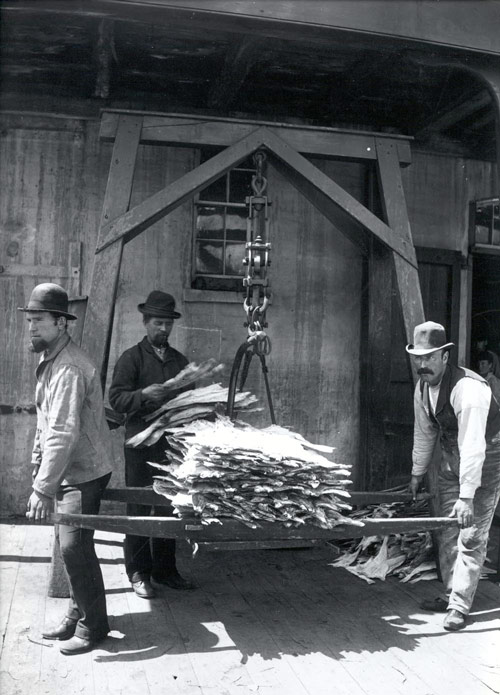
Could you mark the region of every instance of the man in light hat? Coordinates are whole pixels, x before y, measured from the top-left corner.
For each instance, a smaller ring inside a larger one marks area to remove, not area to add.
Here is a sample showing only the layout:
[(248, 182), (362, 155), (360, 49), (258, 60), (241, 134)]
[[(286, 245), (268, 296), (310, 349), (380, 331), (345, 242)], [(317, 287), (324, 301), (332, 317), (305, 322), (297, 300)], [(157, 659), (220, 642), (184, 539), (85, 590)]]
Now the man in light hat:
[[(33, 490), (27, 505), (27, 516), (30, 521), (49, 521), (55, 503), (57, 512), (98, 514), (102, 493), (111, 477), (112, 457), (98, 371), (89, 358), (71, 339), (67, 331), (67, 322), (77, 317), (68, 312), (68, 295), (61, 286), (51, 283), (44, 283), (35, 287), (26, 306), (19, 309), (25, 313), (29, 326), (31, 351), (42, 354), (36, 372), (37, 381), (36, 392), (37, 428), (32, 457), (34, 467)], [(103, 580), (93, 541), (93, 531), (64, 525), (56, 525), (55, 530), (70, 585), (70, 600), (66, 615), (56, 628), (43, 633), (43, 638), (64, 641), (59, 650), (66, 655), (88, 652), (106, 637), (109, 629)]]
[(500, 409), (486, 381), (473, 371), (451, 365), (449, 359), (452, 343), (446, 342), (445, 330), (442, 325), (429, 321), (417, 326), (414, 331), (414, 343), (406, 347), (420, 377), (415, 389), (414, 400), (415, 417), (412, 473), (410, 487), (414, 498), (431, 461), (436, 441), (439, 437), (441, 453), (439, 476), (439, 496), (441, 512), (457, 519), (457, 526), (447, 528), (439, 534), (439, 558), (446, 599), (439, 597), (432, 601), (424, 601), (422, 607), (427, 610), (447, 613), (444, 622), (445, 630), (458, 630), (464, 627), (473, 601), (486, 555), (489, 531), (500, 493)]
[[(145, 302), (137, 306), (142, 315), (146, 334), (140, 343), (126, 350), (120, 357), (115, 366), (109, 396), (110, 405), (119, 413), (126, 413), (125, 438), (130, 438), (147, 427), (144, 416), (156, 410), (160, 405), (186, 389), (167, 392), (162, 384), (175, 376), (189, 363), (185, 356), (170, 346), (168, 340), (173, 328), (173, 322), (182, 316), (175, 309), (175, 300), (173, 295), (155, 289), (148, 296)], [(124, 542), (125, 568), (133, 589), (140, 598), (151, 599), (155, 597), (155, 591), (150, 580), (180, 590), (194, 588), (177, 572), (174, 539), (151, 538), (127, 535)], [(154, 470), (146, 461), (160, 462), (165, 460), (165, 444), (160, 441), (156, 445), (140, 448), (125, 447), (125, 475), (127, 487), (144, 487), (152, 485)], [(127, 514), (133, 516), (146, 516), (152, 511), (148, 505), (127, 505)], [(163, 507), (157, 512), (161, 515), (168, 514)]]

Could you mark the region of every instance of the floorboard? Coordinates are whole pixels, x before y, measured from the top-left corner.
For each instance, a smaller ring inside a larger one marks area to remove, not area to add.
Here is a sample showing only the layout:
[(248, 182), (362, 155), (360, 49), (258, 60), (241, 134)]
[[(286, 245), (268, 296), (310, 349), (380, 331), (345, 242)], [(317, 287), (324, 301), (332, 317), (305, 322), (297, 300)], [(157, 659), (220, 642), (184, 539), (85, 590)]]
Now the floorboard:
[(186, 543), (179, 545), (179, 569), (198, 586), (194, 592), (180, 592), (157, 585), (157, 598), (151, 601), (138, 598), (131, 589), (124, 568), (120, 535), (97, 532), (96, 543), (105, 582), (111, 631), (106, 641), (91, 653), (74, 657), (60, 655), (59, 644), (41, 639), (42, 627), (54, 624), (64, 615), (67, 600), (46, 598), (53, 531), (50, 527), (10, 523), (0, 524), (0, 578), (2, 582), (0, 616), (3, 641), (0, 662), (0, 690), (3, 695), (215, 695), (418, 695), (446, 695), (464, 692), (485, 695), (500, 693), (500, 584), (489, 580), (480, 583), (468, 626), (458, 634), (442, 630), (443, 615), (425, 613), (418, 607), (422, 599), (437, 596), (442, 586), (436, 581), (403, 584), (393, 579), (371, 585), (330, 563), (335, 557), (328, 545), (299, 550), (201, 552), (193, 558)]

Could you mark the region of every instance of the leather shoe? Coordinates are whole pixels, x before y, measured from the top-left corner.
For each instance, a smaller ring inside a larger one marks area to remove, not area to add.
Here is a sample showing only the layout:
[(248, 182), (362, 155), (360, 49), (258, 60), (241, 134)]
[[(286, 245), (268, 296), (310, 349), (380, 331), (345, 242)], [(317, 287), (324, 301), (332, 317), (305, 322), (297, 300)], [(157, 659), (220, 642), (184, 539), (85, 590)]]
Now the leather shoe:
[(137, 596), (141, 598), (147, 599), (151, 599), (155, 597), (155, 592), (149, 581), (150, 580), (140, 580), (131, 583), (134, 591)]
[(75, 621), (65, 617), (62, 620), (59, 625), (52, 630), (42, 632), (42, 638), (50, 640), (68, 640), (72, 638), (75, 632), (77, 621)]
[(432, 612), (443, 612), (443, 613), (448, 611), (448, 601), (438, 597), (434, 599), (430, 600), (424, 600), (419, 606), (424, 610)]
[(159, 584), (164, 585), (177, 590), (193, 590), (195, 587), (191, 582), (185, 579), (177, 572), (174, 572), (158, 578), (153, 576), (153, 581)]
[(96, 639), (90, 639), (79, 637), (75, 635), (60, 647), (60, 652), (65, 655), (73, 655), (82, 654), (93, 650), (98, 643), (104, 640), (106, 636)]
[(466, 623), (466, 615), (455, 609), (450, 609), (447, 614), (444, 620), (443, 626), (445, 630), (452, 631), (456, 631), (464, 628)]

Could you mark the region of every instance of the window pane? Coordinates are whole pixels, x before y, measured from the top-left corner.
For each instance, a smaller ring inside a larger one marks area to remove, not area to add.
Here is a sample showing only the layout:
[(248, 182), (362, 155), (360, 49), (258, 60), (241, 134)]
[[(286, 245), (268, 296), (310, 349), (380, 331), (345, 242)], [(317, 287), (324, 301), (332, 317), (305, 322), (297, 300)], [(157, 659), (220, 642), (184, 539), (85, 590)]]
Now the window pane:
[(202, 274), (222, 274), (223, 270), (223, 242), (208, 242), (202, 241), (197, 243), (196, 266), (196, 272)]
[(238, 210), (234, 211), (229, 208), (226, 215), (226, 238), (229, 240), (246, 242), (247, 214), (245, 210)]
[(224, 239), (224, 208), (220, 208), (204, 206), (197, 206), (197, 217), (196, 221), (197, 237), (199, 239)]
[(217, 201), (226, 202), (226, 183), (227, 177), (225, 175), (215, 181), (210, 185), (204, 189), (200, 191), (199, 196), (200, 200), (211, 201)]
[(243, 276), (245, 271), (245, 267), (242, 262), (245, 256), (245, 244), (228, 243), (226, 246), (226, 269), (225, 271), (226, 275), (236, 275)]
[(251, 183), (253, 172), (233, 170), (229, 174), (230, 185), (229, 200), (232, 202), (237, 202), (244, 203), (246, 197), (252, 195)]

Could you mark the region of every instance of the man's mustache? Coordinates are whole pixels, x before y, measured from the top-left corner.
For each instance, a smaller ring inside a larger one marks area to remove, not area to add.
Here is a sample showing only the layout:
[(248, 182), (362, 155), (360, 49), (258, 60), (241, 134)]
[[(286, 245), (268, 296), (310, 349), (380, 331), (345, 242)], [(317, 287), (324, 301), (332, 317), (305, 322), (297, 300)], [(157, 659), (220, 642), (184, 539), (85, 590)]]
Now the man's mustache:
[(417, 370), (417, 374), (420, 375), (424, 374), (428, 374), (432, 375), (433, 373), (433, 371), (429, 369), (423, 368), (421, 368)]

